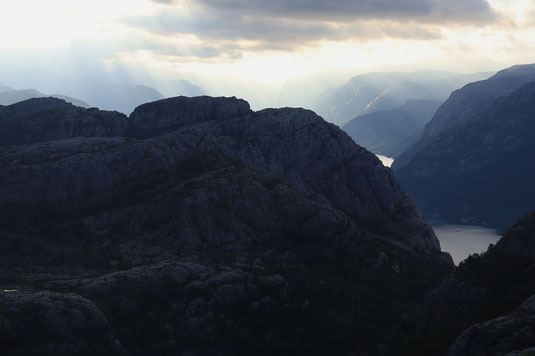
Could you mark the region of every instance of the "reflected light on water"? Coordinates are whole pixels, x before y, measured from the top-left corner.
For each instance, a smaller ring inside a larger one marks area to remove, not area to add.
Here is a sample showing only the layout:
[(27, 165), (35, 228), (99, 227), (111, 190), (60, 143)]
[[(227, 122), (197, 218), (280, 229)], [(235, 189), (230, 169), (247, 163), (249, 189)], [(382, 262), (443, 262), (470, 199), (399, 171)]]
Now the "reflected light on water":
[(501, 237), (496, 230), (480, 226), (464, 225), (457, 225), (434, 222), (430, 222), (440, 242), (442, 251), (449, 252), (457, 265), (471, 254), (485, 252), (490, 244), (495, 244)]

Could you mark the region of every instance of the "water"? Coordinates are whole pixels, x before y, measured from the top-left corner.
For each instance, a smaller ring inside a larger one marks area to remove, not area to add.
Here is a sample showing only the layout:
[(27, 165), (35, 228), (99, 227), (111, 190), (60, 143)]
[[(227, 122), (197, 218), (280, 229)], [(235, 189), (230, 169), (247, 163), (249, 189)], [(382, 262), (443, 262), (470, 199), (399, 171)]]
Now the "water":
[(386, 156), (380, 155), (377, 154), (376, 156), (380, 159), (384, 166), (388, 167), (392, 167), (391, 166), (394, 161), (394, 159)]
[(496, 230), (480, 226), (466, 225), (457, 225), (438, 222), (430, 222), (441, 245), (442, 251), (449, 252), (454, 260), (455, 264), (459, 264), (459, 262), (467, 258), (469, 254), (485, 252), (490, 244), (495, 244), (501, 237)]

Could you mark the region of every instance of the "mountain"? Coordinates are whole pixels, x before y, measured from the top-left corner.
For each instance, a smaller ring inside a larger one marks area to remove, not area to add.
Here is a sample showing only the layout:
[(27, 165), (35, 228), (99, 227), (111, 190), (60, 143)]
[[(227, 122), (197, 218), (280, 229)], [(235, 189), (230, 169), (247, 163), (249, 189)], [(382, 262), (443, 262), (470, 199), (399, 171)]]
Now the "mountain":
[(418, 71), (410, 73), (397, 72), (389, 73), (370, 73), (357, 76), (353, 78), (342, 87), (325, 97), (319, 99), (315, 109), (326, 120), (342, 126), (357, 116), (378, 111), (392, 110), (402, 105), (409, 99), (420, 99), (438, 101), (444, 101), (452, 91), (469, 82), (474, 80), (486, 78), (489, 74), (485, 73), (479, 73), (471, 75), (461, 75), (447, 72)]
[(102, 110), (118, 111), (122, 113), (129, 114), (138, 106), (145, 103), (163, 99), (165, 96), (155, 89), (151, 87), (143, 85), (111, 84), (101, 85), (89, 85), (83, 92), (78, 95), (92, 105)]
[(437, 101), (422, 100), (410, 99), (401, 106), (394, 110), (380, 111), (359, 116), (344, 125), (342, 129), (350, 135), (355, 142), (375, 153), (389, 157), (397, 157), (418, 140), (422, 133), (426, 123), (432, 118), (436, 110), (443, 102)]
[(75, 137), (99, 137), (122, 136), (127, 134), (129, 127), (128, 120), (121, 114), (117, 112), (105, 112), (95, 108), (87, 109), (70, 104), (63, 100), (55, 98), (39, 98), (21, 102), (5, 107), (0, 107), (0, 147), (14, 145), (27, 145), (39, 142), (53, 141)]
[(466, 221), (502, 229), (512, 224), (520, 212), (529, 210), (535, 200), (535, 169), (531, 155), (535, 150), (535, 83), (531, 83), (502, 98), (495, 99), (489, 108), (457, 125), (445, 130), (414, 156), (411, 162), (397, 171), (396, 174), (403, 188), (415, 198), (420, 208), (429, 216), (436, 216), (447, 220)]
[(88, 104), (80, 100), (72, 98), (68, 96), (57, 94), (47, 95), (33, 89), (21, 90), (15, 90), (6, 86), (0, 85), (0, 105), (9, 105), (30, 99), (37, 98), (48, 97), (52, 97), (62, 99), (77, 106), (87, 108), (90, 106)]
[(487, 251), (480, 255), (472, 255), (460, 264), (451, 277), (427, 296), (425, 305), (417, 312), (407, 317), (399, 327), (399, 340), (403, 340), (402, 344), (391, 345), (398, 355), (443, 355), (447, 354), (456, 356), (479, 355), (499, 356), (504, 355), (531, 355), (535, 342), (535, 212), (524, 217), (511, 227), (495, 246), (491, 245)]
[[(0, 122), (21, 122), (21, 130), (30, 132), (19, 141), (0, 140), (0, 259), (0, 338), (3, 352), (10, 354), (147, 354), (172, 355), (184, 353), (221, 355), (290, 353), (297, 354), (381, 354), (390, 329), (450, 273), (454, 266), (449, 255), (441, 253), (436, 237), (398, 185), (391, 170), (384, 167), (372, 153), (354, 143), (347, 134), (310, 111), (301, 109), (269, 109), (253, 112), (247, 102), (235, 98), (177, 97), (141, 105), (129, 116), (92, 109), (84, 111), (56, 99), (35, 99), (0, 109)], [(46, 135), (33, 135), (34, 128), (46, 124)], [(83, 137), (96, 132), (100, 137)], [(69, 123), (78, 129), (67, 130)]]
[(181, 79), (177, 79), (175, 80), (163, 80), (158, 82), (158, 88), (161, 88), (162, 92), (166, 96), (170, 97), (181, 96), (186, 96), (190, 97), (201, 96), (206, 94), (204, 90), (196, 85), (187, 80)]
[(318, 98), (327, 96), (329, 89), (325, 88), (334, 88), (338, 89), (347, 79), (347, 76), (337, 73), (328, 73), (330, 74), (325, 74), (302, 77), (285, 81), (280, 89), (277, 101), (277, 106), (282, 107), (296, 107), (313, 108), (317, 102)]
[(524, 85), (535, 81), (535, 64), (517, 65), (501, 71), (488, 79), (468, 84), (462, 88), (453, 92), (448, 99), (437, 111), (434, 117), (426, 126), (423, 134), (421, 138), (394, 162), (393, 169), (396, 170), (407, 164), (414, 156), (418, 152), (442, 132), (446, 129), (468, 120), (489, 107), (493, 103), (496, 98), (508, 95), (517, 89)]

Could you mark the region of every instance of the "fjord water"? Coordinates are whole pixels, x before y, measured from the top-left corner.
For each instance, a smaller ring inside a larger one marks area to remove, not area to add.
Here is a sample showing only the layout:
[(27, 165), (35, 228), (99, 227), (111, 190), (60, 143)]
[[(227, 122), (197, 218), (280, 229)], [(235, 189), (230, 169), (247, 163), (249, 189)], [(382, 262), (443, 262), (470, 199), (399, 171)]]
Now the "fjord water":
[(385, 167), (391, 167), (392, 163), (393, 163), (394, 159), (389, 157), (377, 154), (376, 155), (381, 161)]
[(463, 260), (467, 258), (470, 254), (485, 252), (490, 244), (495, 244), (501, 237), (496, 230), (480, 226), (451, 224), (439, 221), (430, 221), (434, 231), (440, 242), (442, 251), (450, 253), (456, 265)]
[[(457, 265), (471, 254), (485, 252), (490, 244), (495, 244), (501, 237), (496, 230), (476, 225), (463, 225), (436, 220), (430, 222), (436, 235), (440, 242), (442, 251), (450, 253), (456, 265)], [(385, 167), (390, 167), (395, 159), (385, 156), (376, 154)]]

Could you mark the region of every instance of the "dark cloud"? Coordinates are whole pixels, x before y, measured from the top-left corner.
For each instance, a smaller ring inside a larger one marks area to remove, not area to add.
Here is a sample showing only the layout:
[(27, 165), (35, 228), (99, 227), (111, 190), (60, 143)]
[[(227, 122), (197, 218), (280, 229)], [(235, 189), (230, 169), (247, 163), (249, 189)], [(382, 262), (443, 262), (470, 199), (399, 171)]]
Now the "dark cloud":
[[(330, 21), (352, 21), (356, 19), (381, 19), (396, 20), (400, 19), (429, 22), (448, 22), (487, 23), (496, 21), (499, 16), (492, 8), (486, 0), (192, 0), (186, 1), (182, 0), (181, 3), (186, 3), (192, 6), (203, 7), (206, 11), (227, 12), (233, 13), (238, 16), (248, 15), (264, 17), (271, 16), (282, 18), (302, 19)], [(158, 3), (172, 4), (177, 1), (169, 0), (151, 0)]]
[[(431, 40), (442, 37), (441, 28), (445, 26), (455, 26), (459, 24), (474, 26), (496, 23), (501, 16), (492, 9), (487, 0), (233, 0), (180, 0), (180, 6), (173, 7), (174, 0), (151, 0), (158, 3), (170, 5), (151, 15), (124, 19), (126, 24), (166, 37), (177, 35), (193, 35), (200, 40), (211, 45), (199, 52), (214, 56), (229, 51), (235, 54), (243, 48), (260, 50), (265, 49), (293, 50), (322, 40), (341, 41), (351, 39), (366, 40), (384, 38)], [(225, 49), (217, 43), (226, 42)], [(247, 44), (239, 43), (247, 40)]]

